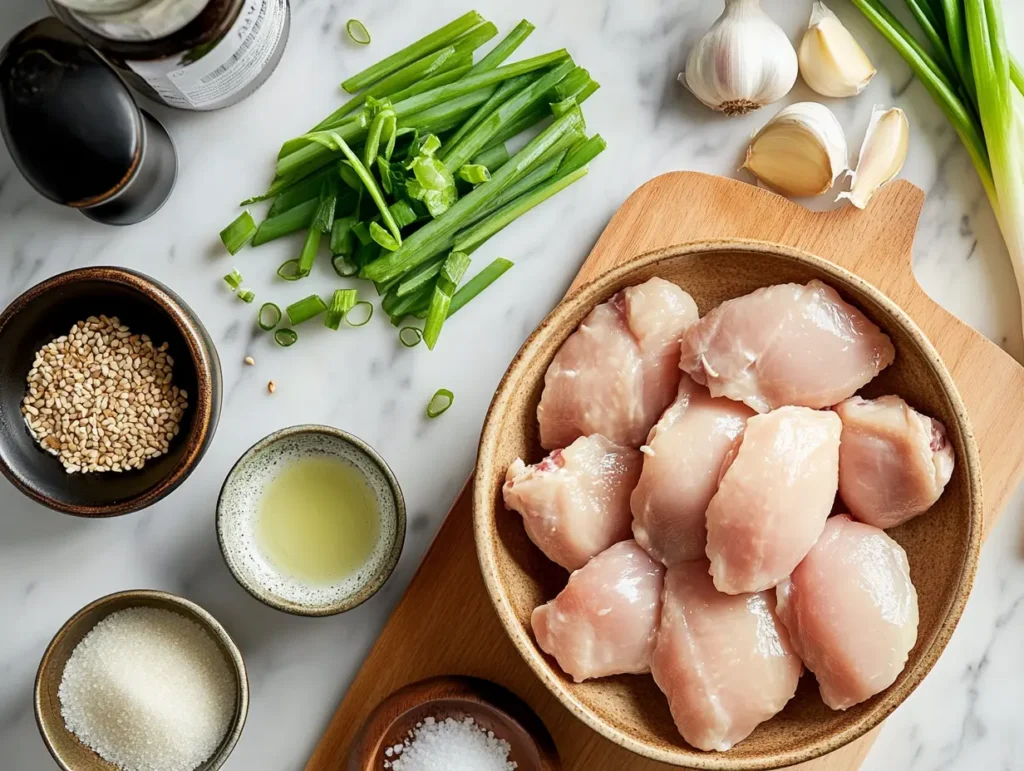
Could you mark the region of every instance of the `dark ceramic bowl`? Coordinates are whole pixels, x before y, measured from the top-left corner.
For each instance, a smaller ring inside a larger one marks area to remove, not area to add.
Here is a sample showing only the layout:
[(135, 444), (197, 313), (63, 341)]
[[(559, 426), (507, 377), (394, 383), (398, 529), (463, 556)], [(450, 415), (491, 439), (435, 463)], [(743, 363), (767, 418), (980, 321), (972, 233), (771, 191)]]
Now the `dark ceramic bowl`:
[[(15, 299), (0, 316), (0, 471), (27, 496), (55, 510), (77, 516), (93, 518), (119, 516), (148, 507), (170, 493), (187, 478), (210, 446), (219, 417), (221, 397), (221, 369), (214, 343), (193, 311), (167, 287), (135, 271), (111, 267), (89, 267), (60, 274), (40, 283)], [(26, 390), (26, 379), (37, 351), (51, 340), (66, 334), (75, 322), (99, 314), (117, 317), (135, 333), (148, 334), (157, 345), (167, 341), (173, 361), (173, 383), (188, 392), (188, 407), (182, 419), (180, 433), (171, 441), (169, 453), (148, 461), (142, 469), (122, 472), (68, 474), (57, 458), (42, 450), (27, 431), (20, 409)]]

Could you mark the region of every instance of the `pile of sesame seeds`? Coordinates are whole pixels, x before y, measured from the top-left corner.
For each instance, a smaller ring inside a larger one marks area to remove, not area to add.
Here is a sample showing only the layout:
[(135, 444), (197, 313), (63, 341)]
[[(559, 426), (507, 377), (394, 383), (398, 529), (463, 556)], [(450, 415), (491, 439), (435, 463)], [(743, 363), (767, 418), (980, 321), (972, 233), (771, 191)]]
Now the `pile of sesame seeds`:
[(133, 334), (117, 317), (97, 316), (76, 323), (67, 334), (53, 340), (38, 351), (27, 378), (27, 391), (21, 409), (30, 433), (43, 449), (58, 457), (68, 473), (140, 470), (148, 460), (167, 453), (171, 440), (179, 433), (181, 419), (188, 406), (188, 394), (172, 384), (173, 359), (167, 352), (167, 342), (157, 348), (147, 335)]

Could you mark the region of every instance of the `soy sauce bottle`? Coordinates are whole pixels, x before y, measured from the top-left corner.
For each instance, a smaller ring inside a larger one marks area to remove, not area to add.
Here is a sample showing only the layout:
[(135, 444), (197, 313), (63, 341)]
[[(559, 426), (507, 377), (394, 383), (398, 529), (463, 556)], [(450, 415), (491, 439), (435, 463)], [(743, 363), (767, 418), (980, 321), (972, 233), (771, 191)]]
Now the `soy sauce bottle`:
[(173, 189), (177, 167), (174, 145), (160, 123), (139, 109), (127, 87), (116, 74), (83, 40), (58, 20), (51, 18), (38, 21), (17, 34), (0, 53), (0, 127), (15, 164), (34, 188), (50, 200), (78, 209), (90, 219), (109, 224), (124, 225), (141, 221), (159, 209)]

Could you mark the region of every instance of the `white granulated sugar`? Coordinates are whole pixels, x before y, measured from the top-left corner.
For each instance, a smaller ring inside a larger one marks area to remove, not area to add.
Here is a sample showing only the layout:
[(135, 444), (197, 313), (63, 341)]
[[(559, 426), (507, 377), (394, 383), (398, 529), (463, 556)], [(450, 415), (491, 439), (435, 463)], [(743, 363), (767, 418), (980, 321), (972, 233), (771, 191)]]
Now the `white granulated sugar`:
[(517, 764), (508, 760), (511, 747), (507, 742), (496, 737), (493, 732), (486, 731), (468, 717), (460, 721), (450, 717), (440, 722), (428, 717), (414, 729), (404, 743), (391, 748), (396, 759), (392, 761), (385, 761), (384, 766), (391, 771), (515, 771)]
[(68, 729), (104, 759), (126, 771), (192, 771), (211, 756), (223, 740), (233, 716), (236, 698), (236, 681), (227, 661), (211, 636), (196, 623), (174, 612), (153, 608), (132, 608), (111, 614), (95, 626), (75, 648), (65, 667), (59, 689), (62, 716)]

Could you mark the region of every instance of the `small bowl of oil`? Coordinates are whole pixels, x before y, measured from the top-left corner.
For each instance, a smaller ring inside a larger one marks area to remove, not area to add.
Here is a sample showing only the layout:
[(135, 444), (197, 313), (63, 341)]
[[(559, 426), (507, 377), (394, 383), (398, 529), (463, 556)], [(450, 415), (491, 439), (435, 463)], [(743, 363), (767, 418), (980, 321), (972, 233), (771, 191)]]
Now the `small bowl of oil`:
[(375, 450), (358, 438), (333, 427), (303, 424), (274, 432), (248, 449), (229, 472), (221, 491), (217, 508), (217, 531), (222, 554), (235, 579), (255, 598), (279, 610), (304, 616), (326, 616), (345, 612), (365, 602), (383, 586), (395, 568), (404, 544), (406, 524), (405, 502), (395, 475)]

